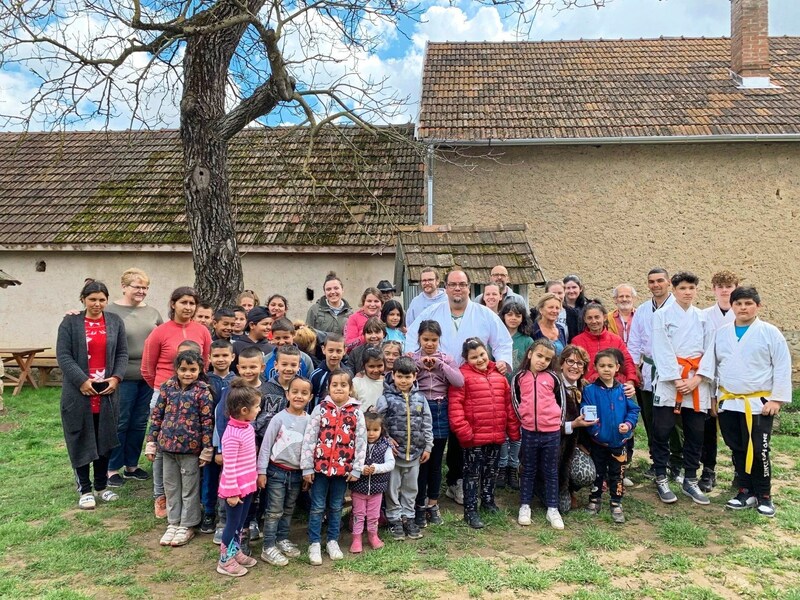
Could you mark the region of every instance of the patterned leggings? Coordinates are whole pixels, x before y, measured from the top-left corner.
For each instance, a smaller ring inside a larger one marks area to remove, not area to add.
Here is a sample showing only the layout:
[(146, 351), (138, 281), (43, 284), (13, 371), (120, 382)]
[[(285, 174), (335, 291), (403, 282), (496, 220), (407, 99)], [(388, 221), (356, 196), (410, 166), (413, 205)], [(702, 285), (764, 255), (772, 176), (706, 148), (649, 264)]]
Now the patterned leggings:
[(485, 504), (494, 502), (494, 488), (497, 471), (497, 461), (500, 449), (500, 444), (489, 444), (481, 446), (463, 449), (464, 464), (463, 471), (464, 514), (478, 511), (478, 494), (480, 489), (481, 501)]

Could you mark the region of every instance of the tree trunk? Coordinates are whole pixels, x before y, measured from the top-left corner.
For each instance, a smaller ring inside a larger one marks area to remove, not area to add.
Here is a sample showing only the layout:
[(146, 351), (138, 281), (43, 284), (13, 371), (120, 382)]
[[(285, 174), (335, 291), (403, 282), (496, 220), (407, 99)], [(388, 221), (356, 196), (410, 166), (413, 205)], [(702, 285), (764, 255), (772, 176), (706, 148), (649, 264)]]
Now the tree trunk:
[(233, 219), (229, 184), (227, 140), (220, 139), (215, 134), (215, 126), (225, 114), (225, 89), (228, 66), (239, 37), (235, 32), (229, 31), (219, 34), (200, 36), (188, 41), (184, 62), (184, 85), (181, 103), (181, 135), (184, 153), (184, 187), (187, 217), (191, 240), (195, 275), (195, 286), (202, 300), (216, 307), (233, 305), (236, 296), (243, 287), (243, 275)]

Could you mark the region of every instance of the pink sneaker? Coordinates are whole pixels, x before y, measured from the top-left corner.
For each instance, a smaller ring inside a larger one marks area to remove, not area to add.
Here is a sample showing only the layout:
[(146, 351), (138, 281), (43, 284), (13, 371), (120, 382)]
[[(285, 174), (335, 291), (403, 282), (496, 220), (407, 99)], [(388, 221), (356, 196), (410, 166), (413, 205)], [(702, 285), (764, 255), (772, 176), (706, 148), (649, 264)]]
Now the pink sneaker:
[(370, 546), (374, 549), (378, 549), (384, 546), (384, 543), (380, 539), (378, 535), (377, 531), (375, 532), (368, 532), (368, 539)]
[(240, 549), (237, 554), (234, 556), (234, 560), (242, 566), (248, 568), (252, 567), (256, 565), (258, 561), (255, 558), (245, 555)]
[(350, 548), (350, 552), (354, 554), (358, 554), (362, 552), (362, 534), (354, 534)]
[(231, 558), (225, 563), (219, 561), (217, 565), (216, 571), (221, 574), (233, 577), (240, 577), (246, 575), (248, 571), (245, 567), (241, 566), (235, 559)]

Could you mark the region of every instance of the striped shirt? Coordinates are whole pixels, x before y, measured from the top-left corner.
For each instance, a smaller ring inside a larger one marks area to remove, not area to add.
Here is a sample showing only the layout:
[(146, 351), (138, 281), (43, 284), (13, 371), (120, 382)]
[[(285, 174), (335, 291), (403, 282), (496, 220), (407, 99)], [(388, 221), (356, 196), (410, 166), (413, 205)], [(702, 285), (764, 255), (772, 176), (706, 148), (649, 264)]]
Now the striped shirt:
[(255, 431), (249, 422), (231, 418), (222, 439), (223, 468), (219, 483), (218, 496), (223, 499), (235, 496), (243, 497), (256, 491), (256, 481), (257, 477), (256, 464), (257, 456), (255, 440)]

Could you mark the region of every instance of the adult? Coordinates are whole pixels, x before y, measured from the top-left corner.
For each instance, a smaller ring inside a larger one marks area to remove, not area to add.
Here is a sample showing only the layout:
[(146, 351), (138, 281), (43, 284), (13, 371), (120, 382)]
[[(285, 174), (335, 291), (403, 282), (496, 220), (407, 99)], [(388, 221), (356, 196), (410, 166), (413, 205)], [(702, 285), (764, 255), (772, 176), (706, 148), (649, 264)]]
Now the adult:
[[(119, 417), (119, 384), (123, 381), (128, 361), (128, 356), (124, 323), (118, 315), (105, 312), (109, 296), (107, 287), (101, 282), (90, 280), (82, 289), (80, 299), (85, 309), (78, 314), (65, 316), (58, 330), (57, 343), (57, 360), (63, 374), (63, 381), (60, 407), (66, 446), (79, 488), (79, 508), (86, 510), (95, 509), (96, 501), (93, 491), (105, 502), (115, 501), (120, 497), (108, 487), (108, 461), (113, 449), (118, 446), (117, 428)], [(89, 469), (93, 469), (93, 482)]]
[(381, 280), (376, 287), (381, 293), (381, 298), (384, 303), (394, 298), (396, 291), (396, 287), (392, 283), (387, 280)]
[[(170, 320), (156, 327), (145, 340), (141, 368), (142, 377), (154, 391), (150, 404), (151, 412), (159, 396), (160, 386), (174, 374), (173, 362), (177, 354), (177, 348), (183, 341), (190, 340), (196, 342), (200, 347), (203, 360), (207, 364), (210, 351), (211, 337), (207, 328), (192, 320), (199, 300), (198, 295), (193, 288), (184, 286), (174, 290), (170, 296), (168, 316)], [(154, 508), (156, 516), (160, 518), (166, 517), (166, 498), (163, 485), (163, 461), (159, 451), (153, 464)]]
[[(470, 300), (469, 295), (470, 284), (468, 275), (462, 270), (454, 269), (445, 276), (445, 286), (447, 301), (434, 304), (420, 313), (408, 329), (406, 340), (406, 350), (413, 352), (419, 348), (418, 333), (421, 321), (430, 319), (438, 322), (442, 330), (439, 347), (441, 351), (453, 357), (459, 365), (463, 363), (462, 350), (464, 341), (469, 338), (476, 337), (483, 341), (492, 352), (498, 370), (502, 374), (510, 372), (512, 361), (512, 339), (507, 329), (499, 317), (488, 308)], [(447, 495), (458, 503), (463, 505), (463, 487), (462, 483), (463, 463), (463, 455), (458, 439), (451, 430), (448, 440), (446, 460), (448, 468), (447, 481)]]
[[(528, 301), (520, 295), (514, 292), (509, 285), (510, 282), (508, 270), (502, 265), (498, 265), (492, 268), (490, 275), (491, 282), (497, 286), (500, 294), (500, 307), (494, 312), (499, 312), (499, 308), (510, 302), (518, 302), (527, 307)], [(483, 294), (475, 298), (475, 302), (481, 302)]]
[(623, 341), (627, 345), (630, 334), (631, 325), (635, 311), (635, 300), (637, 296), (637, 292), (632, 285), (625, 283), (617, 286), (613, 289), (612, 294), (613, 301), (616, 307), (607, 317), (607, 321), (608, 331), (619, 336)]
[(448, 300), (445, 291), (439, 287), (440, 283), (440, 278), (437, 270), (432, 267), (425, 267), (421, 270), (420, 277), (420, 285), (422, 292), (415, 297), (409, 304), (406, 314), (406, 323), (413, 323), (417, 318), (421, 312), (430, 306)]
[[(556, 321), (563, 329), (568, 342), (580, 329), (578, 325), (580, 321), (578, 311), (572, 308), (567, 308), (564, 303), (565, 291), (563, 282), (559, 280), (550, 280), (545, 283), (544, 293), (549, 293), (555, 295), (561, 304), (561, 308)], [(539, 317), (538, 308), (534, 305), (530, 310), (531, 323), (535, 323)]]
[(118, 315), (125, 324), (126, 342), (128, 353), (128, 361), (124, 379), (119, 387), (119, 400), (120, 408), (118, 430), (119, 445), (112, 452), (108, 467), (108, 487), (120, 487), (128, 479), (147, 480), (150, 476), (138, 464), (146, 432), (150, 401), (154, 391), (141, 376), (141, 361), (145, 341), (152, 331), (164, 322), (158, 310), (146, 304), (145, 300), (149, 291), (150, 279), (142, 269), (132, 268), (125, 271), (121, 277), (122, 297), (106, 306), (106, 312)]
[[(642, 303), (634, 314), (627, 346), (633, 361), (641, 370), (641, 384), (637, 396), (652, 458), (653, 412), (653, 385), (656, 375), (656, 370), (652, 355), (652, 332), (653, 316), (655, 312), (674, 303), (674, 297), (671, 293), (671, 284), (668, 273), (665, 268), (657, 267), (649, 271), (647, 277), (647, 285), (652, 295), (651, 301)], [(682, 441), (676, 429), (670, 443), (672, 454), (671, 461), (673, 474), (678, 475), (682, 459)], [(655, 470), (652, 466), (644, 475), (651, 479), (655, 479)]]
[(546, 293), (539, 300), (537, 304), (537, 317), (533, 325), (533, 331), (531, 337), (535, 340), (542, 337), (548, 339), (553, 342), (556, 347), (556, 354), (559, 355), (563, 350), (567, 344), (567, 335), (565, 329), (557, 321), (562, 305), (557, 296), (551, 293)]
[[(735, 315), (732, 309), (730, 299), (731, 294), (739, 284), (739, 277), (730, 271), (725, 270), (715, 273), (712, 277), (711, 283), (716, 303), (702, 311), (711, 332), (715, 332), (725, 325), (735, 320)], [(716, 485), (716, 463), (718, 448), (718, 420), (714, 411), (710, 411), (705, 422), (703, 446), (701, 454), (702, 473), (698, 484), (701, 490), (706, 493), (710, 492)]]
[(491, 310), (496, 314), (498, 314), (500, 309), (502, 297), (500, 291), (499, 286), (493, 283), (491, 283), (484, 286), (484, 292), (474, 301), (485, 306)]
[(371, 287), (365, 289), (361, 297), (361, 307), (349, 317), (345, 326), (344, 333), (347, 352), (359, 345), (366, 342), (362, 334), (363, 328), (369, 318), (374, 317), (380, 318), (380, 314), (383, 302), (382, 298), (382, 294), (377, 288)]
[(330, 271), (326, 276), (323, 286), (323, 296), (307, 310), (306, 324), (318, 331), (329, 333), (343, 334), (348, 319), (353, 314), (353, 310), (343, 295), (343, 284), (334, 271)]
[(622, 365), (616, 376), (617, 380), (626, 386), (626, 394), (630, 397), (634, 395), (636, 387), (639, 383), (637, 369), (625, 344), (621, 337), (609, 331), (606, 327), (607, 310), (602, 304), (591, 302), (584, 306), (583, 313), (584, 331), (573, 338), (572, 344), (581, 347), (587, 351), (589, 358), (585, 377), (589, 383), (593, 383), (598, 376), (594, 366), (594, 359), (598, 352), (611, 348), (619, 350), (623, 357)]

